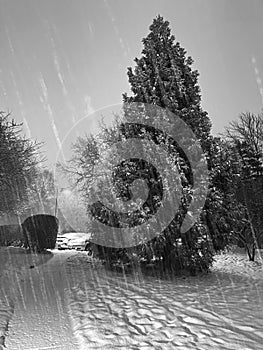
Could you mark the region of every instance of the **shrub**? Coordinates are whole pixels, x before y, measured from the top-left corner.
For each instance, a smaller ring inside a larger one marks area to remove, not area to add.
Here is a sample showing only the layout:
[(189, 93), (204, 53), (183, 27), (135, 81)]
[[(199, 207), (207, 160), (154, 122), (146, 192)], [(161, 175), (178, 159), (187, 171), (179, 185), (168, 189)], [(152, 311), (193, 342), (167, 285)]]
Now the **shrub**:
[(41, 252), (47, 249), (54, 249), (55, 247), (59, 224), (58, 220), (55, 216), (43, 214), (38, 215), (34, 215), (29, 217), (22, 223), (23, 233), (25, 240), (25, 246), (29, 248), (34, 251)]
[(24, 244), (25, 240), (23, 235), (22, 228), (19, 224), (15, 224), (11, 225), (1, 225), (0, 228), (0, 246), (21, 246)]
[(93, 243), (91, 243), (91, 248), (97, 258), (104, 261), (109, 265), (111, 265), (118, 262), (125, 263), (129, 262), (129, 258), (127, 249), (107, 247)]

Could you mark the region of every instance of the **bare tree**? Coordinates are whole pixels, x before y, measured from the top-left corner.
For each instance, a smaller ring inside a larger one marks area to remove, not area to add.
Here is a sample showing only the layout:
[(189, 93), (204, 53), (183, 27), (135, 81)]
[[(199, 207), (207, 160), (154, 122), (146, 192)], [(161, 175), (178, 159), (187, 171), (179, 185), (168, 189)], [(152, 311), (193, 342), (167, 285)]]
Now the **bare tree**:
[(38, 161), (37, 151), (39, 147), (39, 144), (32, 142), (21, 135), (20, 125), (19, 125), (12, 119), (8, 113), (0, 112), (0, 193), (1, 197), (0, 206), (0, 214), (13, 212), (19, 210), (23, 204), (27, 199), (28, 182), (29, 184), (35, 176), (35, 168)]
[(234, 233), (238, 240), (246, 249), (250, 260), (254, 260), (255, 256), (255, 251), (263, 242), (263, 232), (262, 228), (263, 222), (262, 218), (263, 202), (263, 117), (263, 113), (256, 115), (252, 113), (242, 113), (237, 121), (232, 122), (226, 130), (226, 134), (232, 148), (233, 164), (238, 170), (235, 178), (236, 184), (236, 197), (242, 207), (237, 210), (242, 212), (242, 227)]

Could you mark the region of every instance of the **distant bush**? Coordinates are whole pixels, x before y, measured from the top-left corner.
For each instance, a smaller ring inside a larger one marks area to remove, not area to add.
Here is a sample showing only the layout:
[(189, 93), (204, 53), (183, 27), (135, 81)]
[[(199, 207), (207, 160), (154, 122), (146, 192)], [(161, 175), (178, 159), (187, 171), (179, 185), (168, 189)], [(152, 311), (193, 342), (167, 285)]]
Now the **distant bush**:
[(100, 245), (93, 243), (92, 242), (90, 246), (94, 254), (94, 256), (101, 260), (105, 261), (109, 265), (120, 262), (122, 263), (126, 263), (130, 262), (129, 249), (118, 248), (108, 247)]
[(21, 246), (24, 244), (25, 240), (23, 235), (22, 228), (19, 224), (15, 224), (11, 225), (4, 225), (0, 226), (0, 246)]
[[(188, 271), (190, 274), (195, 275), (199, 272), (207, 272), (211, 267), (213, 262), (214, 250), (211, 241), (208, 240), (199, 233), (200, 229), (205, 229), (205, 227), (201, 225), (195, 225), (184, 237), (183, 239), (180, 238), (171, 243), (170, 247), (161, 244), (164, 239), (163, 234), (147, 243), (139, 245), (135, 247), (127, 248), (115, 248), (103, 246), (92, 243), (90, 248), (93, 250), (94, 256), (103, 261), (109, 266), (124, 265), (129, 265), (135, 267), (141, 267), (147, 264), (152, 264), (160, 272), (177, 274), (183, 271)], [(170, 238), (167, 233), (166, 240)]]
[(34, 215), (27, 218), (22, 224), (23, 233), (25, 241), (25, 246), (29, 248), (34, 251), (41, 252), (47, 249), (54, 249), (55, 247), (59, 224), (58, 220), (55, 216), (43, 214), (38, 215)]

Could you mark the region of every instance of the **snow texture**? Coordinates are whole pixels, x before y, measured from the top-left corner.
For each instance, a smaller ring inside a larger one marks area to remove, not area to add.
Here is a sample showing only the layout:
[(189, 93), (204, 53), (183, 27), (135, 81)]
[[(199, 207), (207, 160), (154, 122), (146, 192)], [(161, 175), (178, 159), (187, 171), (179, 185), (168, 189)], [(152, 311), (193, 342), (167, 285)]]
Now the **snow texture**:
[(0, 304), (0, 324), (5, 326), (5, 320), (9, 320), (9, 330), (5, 332), (7, 349), (17, 350), (42, 349), (143, 349), (201, 349), (229, 349), (256, 350), (262, 349), (263, 339), (263, 276), (262, 261), (259, 254), (256, 262), (249, 262), (244, 254), (234, 252), (218, 255), (211, 273), (197, 277), (177, 277), (171, 280), (166, 280), (140, 274), (109, 272), (101, 263), (88, 257), (85, 252), (63, 252), (53, 251), (53, 254), (39, 255), (31, 255), (9, 248), (9, 252), (1, 250), (1, 262), (5, 254), (9, 259), (9, 263), (1, 264), (1, 294), (14, 303), (14, 313)]

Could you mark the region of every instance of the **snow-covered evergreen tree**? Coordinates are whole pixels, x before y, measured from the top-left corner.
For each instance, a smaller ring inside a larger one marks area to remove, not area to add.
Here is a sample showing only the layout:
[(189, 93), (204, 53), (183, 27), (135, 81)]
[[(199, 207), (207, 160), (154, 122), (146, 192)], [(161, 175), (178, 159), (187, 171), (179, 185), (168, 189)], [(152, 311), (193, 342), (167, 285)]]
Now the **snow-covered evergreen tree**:
[[(198, 83), (198, 72), (192, 69), (193, 61), (191, 57), (187, 57), (185, 49), (177, 42), (175, 42), (175, 37), (171, 33), (169, 22), (165, 20), (159, 15), (154, 20), (149, 28), (150, 32), (147, 37), (142, 40), (143, 46), (142, 54), (141, 58), (135, 58), (135, 68), (128, 68), (128, 79), (131, 86), (132, 96), (128, 96), (128, 93), (123, 94), (123, 101), (128, 104), (133, 102), (152, 104), (167, 109), (185, 122), (192, 130), (201, 144), (208, 157), (211, 140), (210, 129), (211, 131), (211, 122), (206, 112), (202, 110), (201, 103), (201, 92)], [(212, 260), (212, 254), (208, 246), (208, 243), (203, 241), (205, 227), (200, 223), (191, 228), (186, 235), (181, 236), (179, 228), (182, 216), (186, 213), (188, 202), (185, 197), (182, 201), (182, 210), (161, 236), (149, 243), (155, 254), (163, 261), (167, 268), (175, 268), (186, 267), (194, 270), (197, 268), (207, 268), (210, 264)], [(191, 189), (191, 183), (188, 176), (191, 172), (190, 165), (179, 155), (179, 162), (182, 172), (186, 175), (187, 181), (184, 185), (186, 192)], [(178, 242), (182, 240), (182, 245), (179, 249)], [(154, 132), (149, 133), (156, 138)], [(142, 251), (148, 251), (149, 249), (142, 249)], [(203, 245), (199, 244), (201, 240)]]
[(131, 67), (128, 68), (128, 77), (133, 95), (129, 97), (126, 92), (123, 96), (124, 102), (139, 102), (155, 104), (161, 107), (166, 108), (177, 115), (190, 126), (197, 137), (203, 144), (210, 136), (211, 122), (206, 112), (201, 109), (201, 92), (198, 83), (198, 71), (192, 69), (193, 59), (186, 55), (186, 50), (182, 48), (179, 42), (175, 42), (175, 38), (171, 33), (168, 20), (167, 22), (160, 15), (154, 19), (152, 24), (149, 28), (150, 32), (147, 37), (142, 40), (143, 45), (142, 58), (135, 58), (135, 67), (133, 71)]

